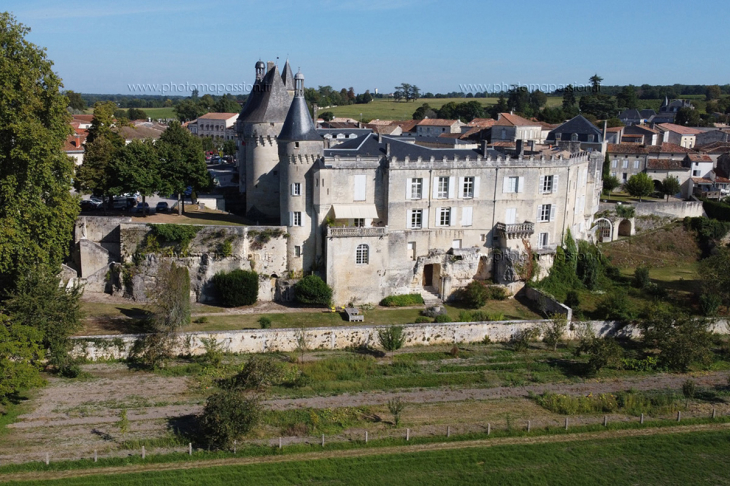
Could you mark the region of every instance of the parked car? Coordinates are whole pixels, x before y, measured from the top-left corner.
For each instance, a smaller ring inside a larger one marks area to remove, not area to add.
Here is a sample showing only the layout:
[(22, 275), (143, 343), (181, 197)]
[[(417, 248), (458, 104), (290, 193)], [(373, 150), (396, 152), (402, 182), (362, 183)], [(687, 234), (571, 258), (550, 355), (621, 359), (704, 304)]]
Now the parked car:
[(149, 206), (149, 203), (143, 202), (144, 203), (139, 203), (130, 210), (131, 214), (155, 214), (156, 209)]
[(91, 211), (99, 209), (100, 206), (95, 204), (95, 203), (90, 200), (82, 200), (80, 203), (81, 210), (84, 211)]
[(157, 203), (155, 210), (158, 213), (168, 213), (170, 210), (169, 205), (166, 201), (161, 201)]

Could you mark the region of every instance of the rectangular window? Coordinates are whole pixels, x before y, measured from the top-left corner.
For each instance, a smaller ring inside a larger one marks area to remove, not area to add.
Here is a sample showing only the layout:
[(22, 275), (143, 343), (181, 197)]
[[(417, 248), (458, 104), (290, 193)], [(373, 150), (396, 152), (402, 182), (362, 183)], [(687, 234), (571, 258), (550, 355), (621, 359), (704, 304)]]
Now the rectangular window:
[(628, 159), (624, 159), (622, 162), (622, 168), (628, 168)]
[(548, 244), (549, 239), (548, 241), (549, 236), (548, 233), (541, 233), (539, 234), (538, 243), (538, 249), (541, 249), (547, 247), (549, 243)]
[(611, 167), (613, 168), (617, 168), (617, 161), (615, 158), (612, 162)]
[(301, 246), (296, 245), (294, 248), (295, 257), (301, 257)]
[(292, 220), (292, 226), (302, 226), (302, 213), (300, 212), (293, 212), (292, 215), (293, 215)]
[(368, 245), (360, 244), (356, 249), (356, 264), (360, 265), (364, 265), (369, 263), (369, 249)]
[(474, 177), (464, 177), (463, 181), (462, 190), (462, 198), (474, 198)]
[(459, 249), (461, 248), (462, 240), (460, 239), (456, 239), (452, 240), (451, 248), (455, 249)]
[(449, 192), (449, 177), (439, 177), (437, 182), (438, 186), (437, 194), (437, 198), (444, 199), (448, 198)]
[(366, 201), (366, 175), (354, 175), (354, 194), (353, 201)]
[(439, 208), (438, 217), (439, 226), (451, 226), (451, 208)]
[(553, 178), (552, 174), (547, 176), (542, 176), (541, 192), (544, 193), (549, 193), (553, 192)]
[(505, 224), (515, 224), (516, 222), (516, 208), (508, 208), (506, 211), (505, 220)]
[(365, 220), (362, 218), (357, 218), (353, 220), (353, 225), (356, 227), (364, 227), (365, 225)]
[(505, 177), (504, 180), (503, 193), (515, 193), (520, 192), (519, 177), (513, 177)]
[(416, 242), (408, 242), (407, 245), (407, 251), (408, 255), (411, 260), (416, 260)]
[(418, 229), (422, 228), (422, 224), (423, 210), (421, 209), (414, 209), (410, 211), (409, 228), (414, 229)]
[(551, 204), (548, 204), (544, 205), (540, 205), (539, 208), (539, 214), (538, 221), (541, 222), (548, 222), (550, 221), (552, 206)]
[(300, 196), (301, 194), (301, 184), (299, 183), (293, 183), (292, 185), (291, 192), (292, 196)]
[(622, 175), (622, 179), (624, 183), (627, 182), (628, 178), (628, 174), (627, 173), (623, 173)]
[(635, 169), (639, 169), (639, 166), (640, 162), (638, 159), (634, 161), (634, 163), (633, 168)]
[(415, 178), (411, 180), (411, 194), (410, 199), (422, 199), (423, 195), (423, 178)]

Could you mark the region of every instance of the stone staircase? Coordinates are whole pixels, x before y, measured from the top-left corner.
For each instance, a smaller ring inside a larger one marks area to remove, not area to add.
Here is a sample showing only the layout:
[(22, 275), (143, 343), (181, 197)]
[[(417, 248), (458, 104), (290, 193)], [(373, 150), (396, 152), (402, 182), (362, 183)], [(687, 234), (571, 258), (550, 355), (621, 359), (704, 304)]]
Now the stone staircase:
[(421, 287), (420, 294), (422, 297), (426, 306), (428, 307), (437, 305), (441, 305), (443, 303), (440, 297), (435, 288), (431, 287)]

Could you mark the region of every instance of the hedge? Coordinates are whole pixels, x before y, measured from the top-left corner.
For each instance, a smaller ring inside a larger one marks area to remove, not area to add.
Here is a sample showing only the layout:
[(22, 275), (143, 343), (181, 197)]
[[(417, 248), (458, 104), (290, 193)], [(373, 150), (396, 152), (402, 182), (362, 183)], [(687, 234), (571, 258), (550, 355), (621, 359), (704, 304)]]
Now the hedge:
[(256, 272), (252, 271), (246, 271), (238, 269), (230, 272), (219, 272), (213, 278), (213, 284), (219, 296), (222, 305), (228, 307), (236, 307), (255, 304), (257, 300), (258, 292), (258, 276)]
[(392, 295), (385, 298), (380, 302), (380, 306), (393, 307), (403, 307), (408, 306), (423, 305), (424, 303), (423, 297), (419, 294), (407, 294), (403, 295)]

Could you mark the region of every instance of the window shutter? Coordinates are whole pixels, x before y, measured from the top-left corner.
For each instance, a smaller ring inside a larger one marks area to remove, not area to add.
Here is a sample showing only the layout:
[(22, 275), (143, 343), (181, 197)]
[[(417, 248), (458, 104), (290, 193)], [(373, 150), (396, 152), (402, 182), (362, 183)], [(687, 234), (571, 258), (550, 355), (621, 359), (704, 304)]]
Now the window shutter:
[(449, 226), (456, 226), (456, 209), (455, 207), (451, 207), (450, 209), (449, 222)]
[(449, 179), (448, 195), (449, 199), (453, 199), (456, 198), (456, 177), (454, 176), (450, 176)]
[(553, 176), (553, 181), (552, 192), (555, 193), (558, 191), (559, 177), (557, 174)]
[(406, 228), (412, 228), (412, 215), (413, 211), (411, 210), (407, 210), (407, 215)]
[(480, 177), (478, 176), (477, 175), (474, 179), (474, 187), (473, 194), (474, 198), (478, 198), (479, 196), (480, 181)]
[(550, 221), (554, 221), (555, 220), (556, 210), (556, 204), (555, 206), (554, 204), (550, 206)]
[(471, 226), (472, 224), (472, 207), (463, 207), (462, 210), (462, 216), (461, 225), (464, 226)]
[(457, 198), (461, 198), (463, 197), (464, 177), (458, 177), (457, 195), (456, 196)]
[(544, 188), (545, 176), (540, 176), (539, 185), (539, 193), (544, 193)]
[(540, 222), (542, 213), (543, 205), (538, 205), (537, 209), (537, 213), (536, 222)]
[(440, 223), (442, 208), (435, 208), (435, 215), (434, 226), (438, 227), (441, 226), (441, 221)]
[(434, 181), (432, 197), (435, 199), (438, 198), (438, 193), (439, 179), (438, 177), (434, 177)]
[(426, 199), (428, 198), (429, 186), (429, 179), (424, 177), (423, 179), (422, 177), (422, 198)]
[(518, 183), (517, 192), (520, 193), (524, 192), (524, 177), (520, 176), (518, 179)]
[(366, 201), (366, 175), (354, 175), (354, 201)]
[(289, 226), (293, 226), (294, 222), (294, 214), (293, 212), (289, 212)]
[(430, 227), (429, 221), (428, 208), (424, 208), (422, 211), (422, 216), (421, 227), (425, 229)]
[(503, 193), (508, 193), (510, 192), (509, 181), (509, 177), (506, 177), (506, 175), (503, 179)]
[(515, 224), (516, 220), (516, 209), (514, 208), (508, 208), (506, 211), (505, 220), (505, 224)]
[(412, 198), (412, 180), (411, 178), (407, 178), (406, 181), (407, 184), (406, 189), (406, 199), (409, 200)]

